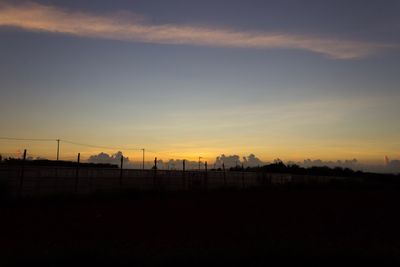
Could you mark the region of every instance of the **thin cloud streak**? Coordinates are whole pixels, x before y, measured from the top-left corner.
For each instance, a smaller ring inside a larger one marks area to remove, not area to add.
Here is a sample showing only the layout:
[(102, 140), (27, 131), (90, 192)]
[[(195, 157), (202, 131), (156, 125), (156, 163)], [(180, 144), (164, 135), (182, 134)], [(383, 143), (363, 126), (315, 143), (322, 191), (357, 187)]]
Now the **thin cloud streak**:
[(183, 26), (167, 24), (159, 25), (146, 24), (143, 20), (138, 20), (134, 14), (125, 12), (116, 13), (105, 16), (79, 12), (33, 3), (26, 3), (21, 5), (0, 4), (0, 26), (8, 26), (21, 28), (28, 31), (39, 31), (66, 34), (83, 37), (161, 44), (179, 44), (203, 46), (262, 49), (280, 48), (285, 49), (299, 49), (321, 54), (331, 58), (340, 59), (355, 59), (367, 57), (380, 49), (390, 47), (389, 45), (338, 39), (282, 33), (276, 33), (241, 31), (217, 28)]

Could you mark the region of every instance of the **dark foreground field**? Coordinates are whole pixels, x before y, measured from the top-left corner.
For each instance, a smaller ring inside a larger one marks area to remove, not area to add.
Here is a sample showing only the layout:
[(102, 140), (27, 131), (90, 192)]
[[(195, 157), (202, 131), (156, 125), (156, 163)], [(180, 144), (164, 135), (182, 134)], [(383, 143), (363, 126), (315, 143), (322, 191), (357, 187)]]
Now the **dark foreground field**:
[(180, 264), (189, 266), (214, 264), (247, 265), (251, 266), (272, 263), (297, 263), (312, 262), (327, 265), (335, 265), (347, 263), (373, 263), (377, 264), (400, 263), (400, 239), (399, 192), (390, 190), (362, 190), (271, 189), (255, 191), (162, 193), (134, 193), (117, 196), (92, 196), (69, 198), (52, 198), (4, 202), (0, 207), (1, 214), (0, 265), (3, 266), (36, 262), (48, 265), (106, 264), (115, 265), (121, 264), (154, 265)]

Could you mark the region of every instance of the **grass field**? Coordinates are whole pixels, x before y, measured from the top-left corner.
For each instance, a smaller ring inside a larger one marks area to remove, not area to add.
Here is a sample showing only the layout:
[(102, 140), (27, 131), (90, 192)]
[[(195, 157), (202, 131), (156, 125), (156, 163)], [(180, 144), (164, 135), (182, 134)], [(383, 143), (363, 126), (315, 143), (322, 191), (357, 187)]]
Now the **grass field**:
[(398, 206), (400, 195), (398, 191), (365, 189), (361, 190), (328, 190), (304, 189), (280, 189), (236, 191), (162, 193), (158, 192), (137, 193), (133, 192), (117, 195), (97, 195), (74, 197), (45, 198), (3, 202), (0, 208), (1, 216), (1, 233), (0, 246), (2, 266), (35, 262), (57, 266), (81, 263), (118, 265), (133, 264), (149, 266), (173, 264), (196, 265), (224, 264), (237, 265), (253, 265), (271, 263), (317, 262), (326, 265), (334, 265), (351, 262), (360, 263), (400, 263), (400, 219)]

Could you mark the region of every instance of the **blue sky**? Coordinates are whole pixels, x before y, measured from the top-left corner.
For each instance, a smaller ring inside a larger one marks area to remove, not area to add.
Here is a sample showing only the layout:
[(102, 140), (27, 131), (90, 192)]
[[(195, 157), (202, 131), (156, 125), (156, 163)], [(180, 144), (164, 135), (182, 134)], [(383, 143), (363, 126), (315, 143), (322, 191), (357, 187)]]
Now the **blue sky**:
[[(319, 158), (327, 160), (354, 158), (370, 162), (381, 162), (384, 155), (400, 158), (400, 110), (398, 106), (400, 77), (400, 25), (398, 1), (117, 1), (70, 1), (2, 1), (0, 7), (0, 112), (7, 115), (0, 118), (2, 136), (38, 138), (57, 138), (102, 145), (148, 148), (166, 158), (203, 156), (210, 159), (222, 153), (255, 154), (265, 161), (278, 157), (288, 160)], [(63, 153), (67, 156), (79, 151), (89, 154), (99, 152), (89, 148), (65, 147)], [(32, 147), (38, 154), (51, 155), (53, 146), (39, 145)], [(19, 143), (1, 142), (3, 151), (14, 151)]]

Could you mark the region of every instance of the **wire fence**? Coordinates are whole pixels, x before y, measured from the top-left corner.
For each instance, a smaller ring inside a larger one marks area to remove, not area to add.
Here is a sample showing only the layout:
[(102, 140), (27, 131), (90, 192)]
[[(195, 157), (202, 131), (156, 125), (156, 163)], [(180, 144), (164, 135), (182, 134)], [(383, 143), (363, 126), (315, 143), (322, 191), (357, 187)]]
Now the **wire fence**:
[(96, 168), (80, 167), (78, 164), (74, 167), (59, 167), (25, 166), (22, 164), (18, 166), (0, 166), (0, 182), (4, 188), (6, 188), (8, 193), (14, 196), (26, 196), (60, 194), (78, 194), (91, 193), (100, 191), (105, 192), (119, 191), (128, 189), (132, 189), (141, 191), (152, 190), (175, 191), (202, 190), (211, 190), (219, 188), (229, 188), (244, 189), (254, 187), (303, 183), (316, 183), (323, 184), (335, 179), (344, 179), (339, 177), (310, 176), (257, 172), (233, 171), (211, 171), (205, 170), (201, 171), (153, 170), (108, 168)]
[[(7, 164), (0, 164), (0, 190), (6, 191), (15, 196), (81, 193), (88, 193), (100, 191), (115, 191), (128, 189), (141, 190), (164, 190), (168, 191), (193, 190), (210, 190), (218, 188), (232, 188), (245, 189), (251, 187), (256, 187), (287, 184), (306, 183), (326, 183), (334, 179), (345, 179), (340, 177), (324, 176), (311, 176), (244, 171), (243, 167), (228, 171), (224, 168), (234, 166), (225, 166), (223, 162), (218, 170), (215, 165), (209, 168), (206, 161), (201, 161), (199, 156), (198, 161), (179, 160), (164, 162), (155, 157), (154, 161), (145, 161), (145, 149), (98, 146), (57, 139), (25, 139), (0, 137), (1, 141), (44, 142), (57, 142), (57, 159), (42, 165), (39, 160), (48, 158), (24, 149), (15, 150), (15, 152), (5, 152), (0, 150), (0, 159), (13, 158), (18, 160), (8, 160)], [(108, 162), (111, 158), (113, 164), (108, 167), (83, 164), (89, 160), (81, 160), (81, 154), (77, 153), (76, 157), (68, 158), (69, 162), (58, 161), (68, 159), (64, 156), (60, 157), (59, 142), (81, 147), (89, 147), (103, 150), (108, 149), (113, 150), (138, 151), (142, 153), (142, 162), (132, 162), (121, 153), (114, 157), (107, 157)]]

